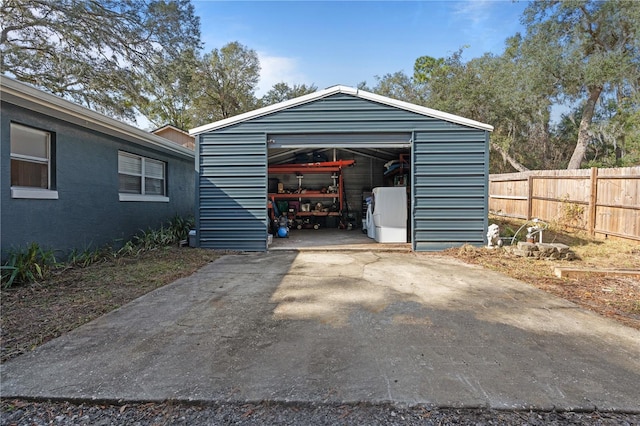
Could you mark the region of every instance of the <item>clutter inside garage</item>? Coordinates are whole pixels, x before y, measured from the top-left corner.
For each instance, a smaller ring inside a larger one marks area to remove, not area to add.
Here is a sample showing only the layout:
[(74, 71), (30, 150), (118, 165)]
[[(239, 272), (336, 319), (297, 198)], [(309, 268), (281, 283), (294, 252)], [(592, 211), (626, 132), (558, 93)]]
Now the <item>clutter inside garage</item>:
[(352, 233), (353, 237), (380, 243), (410, 243), (408, 220), (410, 203), (410, 159), (409, 150), (359, 150), (330, 148), (314, 150), (270, 150), (268, 170), (268, 211), (270, 222), (269, 232), (271, 240), (292, 237), (310, 239), (329, 234), (325, 230), (337, 230), (347, 233)]

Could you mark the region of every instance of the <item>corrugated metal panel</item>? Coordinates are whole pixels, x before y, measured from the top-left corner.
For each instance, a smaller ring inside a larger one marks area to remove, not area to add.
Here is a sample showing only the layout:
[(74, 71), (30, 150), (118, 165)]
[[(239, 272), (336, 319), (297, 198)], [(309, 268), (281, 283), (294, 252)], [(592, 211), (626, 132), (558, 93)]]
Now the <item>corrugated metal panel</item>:
[(468, 243), (475, 245), (484, 245), (487, 211), (486, 189), (488, 177), (487, 136), (485, 131), (473, 129), (458, 129), (448, 131), (414, 132), (414, 139), (412, 165), (414, 171), (412, 192), (413, 200), (413, 245), (415, 251), (425, 251), (440, 250)]
[[(337, 94), (308, 103), (246, 120), (201, 135), (199, 169), (200, 222), (203, 226), (200, 237), (203, 247), (230, 248), (251, 250), (266, 249), (267, 212), (261, 203), (266, 203), (266, 136), (275, 141), (269, 147), (356, 147), (406, 146), (412, 134), (412, 234), (415, 251), (436, 250), (468, 243), (479, 245), (484, 244), (487, 218), (488, 132), (386, 105), (347, 94)], [(345, 170), (347, 199), (352, 210), (361, 211), (361, 189), (382, 184), (382, 161), (364, 157), (357, 165), (367, 165), (366, 172), (358, 166)], [(234, 208), (247, 213), (240, 216), (229, 214)], [(321, 177), (305, 177), (307, 183), (312, 184)], [(235, 163), (234, 168), (227, 165), (228, 161)]]
[(332, 96), (313, 102), (245, 121), (216, 131), (223, 133), (242, 133), (265, 132), (269, 134), (279, 134), (294, 133), (301, 134), (324, 133), (404, 133), (416, 130), (451, 131), (459, 130), (464, 131), (466, 127), (453, 123), (428, 117), (415, 113), (344, 94)]
[(267, 247), (267, 211), (266, 206), (267, 162), (266, 137), (264, 133), (226, 135), (215, 133), (200, 135), (198, 162), (199, 179), (198, 192), (199, 198), (198, 215), (198, 237), (200, 247), (232, 250), (265, 251)]

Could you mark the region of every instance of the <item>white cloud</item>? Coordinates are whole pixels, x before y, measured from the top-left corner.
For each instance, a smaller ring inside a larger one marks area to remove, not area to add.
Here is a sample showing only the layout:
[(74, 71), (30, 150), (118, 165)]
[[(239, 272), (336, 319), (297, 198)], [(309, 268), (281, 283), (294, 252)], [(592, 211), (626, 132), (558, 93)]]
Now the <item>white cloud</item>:
[(498, 29), (510, 24), (507, 22), (502, 22), (500, 16), (495, 12), (504, 6), (504, 2), (493, 0), (469, 0), (455, 3), (453, 15), (455, 24), (458, 28), (464, 44), (467, 48), (464, 57), (477, 57), (486, 52), (495, 52), (500, 50), (504, 43), (505, 35)]
[(454, 14), (462, 17), (462, 18), (470, 20), (475, 25), (479, 24), (486, 20), (490, 17), (490, 9), (497, 3), (493, 0), (472, 0), (456, 3), (455, 7)]
[(297, 59), (288, 57), (273, 56), (263, 52), (258, 52), (261, 69), (259, 87), (256, 93), (258, 97), (262, 96), (272, 88), (275, 83), (284, 82), (291, 86), (295, 84), (311, 84), (307, 77), (301, 69)]

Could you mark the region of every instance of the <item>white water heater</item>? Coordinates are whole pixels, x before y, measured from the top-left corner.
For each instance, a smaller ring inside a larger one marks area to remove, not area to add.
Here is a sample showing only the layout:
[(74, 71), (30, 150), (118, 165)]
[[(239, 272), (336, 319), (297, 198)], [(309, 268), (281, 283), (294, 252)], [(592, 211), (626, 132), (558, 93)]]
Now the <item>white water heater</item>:
[(372, 202), (372, 211), (373, 223), (375, 227), (375, 241), (383, 243), (407, 243), (407, 198), (406, 187), (378, 187), (373, 189)]

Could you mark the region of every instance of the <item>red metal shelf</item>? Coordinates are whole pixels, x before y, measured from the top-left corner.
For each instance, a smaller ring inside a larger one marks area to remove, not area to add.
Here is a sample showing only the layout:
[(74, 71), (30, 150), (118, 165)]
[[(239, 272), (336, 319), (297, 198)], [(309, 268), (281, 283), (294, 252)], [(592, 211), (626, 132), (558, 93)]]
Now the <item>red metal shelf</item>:
[(312, 193), (306, 192), (308, 193), (296, 193), (292, 194), (286, 193), (269, 193), (268, 195), (269, 199), (298, 199), (307, 198), (311, 199), (316, 198), (339, 198), (339, 193)]

